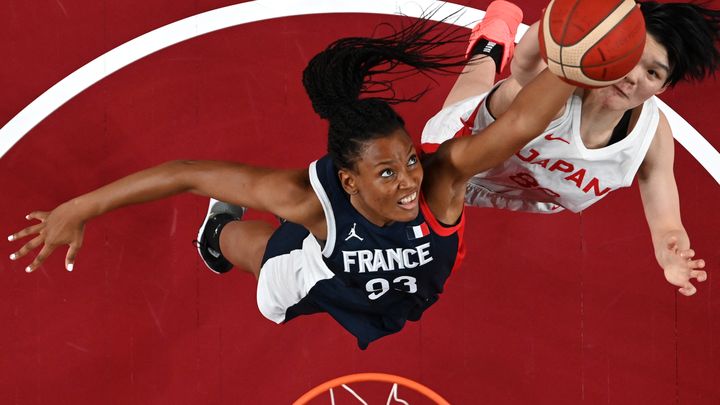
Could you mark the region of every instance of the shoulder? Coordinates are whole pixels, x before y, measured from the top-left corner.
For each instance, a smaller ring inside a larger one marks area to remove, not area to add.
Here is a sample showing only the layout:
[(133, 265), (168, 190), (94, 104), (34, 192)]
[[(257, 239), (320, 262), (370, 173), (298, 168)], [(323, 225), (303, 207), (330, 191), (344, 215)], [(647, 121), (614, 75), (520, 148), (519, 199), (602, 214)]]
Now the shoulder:
[(672, 130), (666, 115), (659, 110), (659, 117), (657, 126), (651, 143), (640, 168), (640, 176), (643, 177), (647, 176), (657, 169), (662, 167), (671, 168), (674, 158), (674, 140)]
[(669, 121), (666, 116), (662, 111), (658, 110), (658, 123), (655, 129), (654, 138), (649, 150), (667, 145), (668, 143), (672, 144), (673, 140), (673, 133)]

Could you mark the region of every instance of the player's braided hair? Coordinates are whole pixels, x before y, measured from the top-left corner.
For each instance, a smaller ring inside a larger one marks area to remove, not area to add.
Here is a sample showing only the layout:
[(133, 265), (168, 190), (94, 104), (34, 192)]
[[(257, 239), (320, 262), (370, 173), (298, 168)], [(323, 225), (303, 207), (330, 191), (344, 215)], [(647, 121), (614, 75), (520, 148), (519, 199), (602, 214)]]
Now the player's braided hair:
[(720, 43), (720, 11), (711, 9), (698, 4), (682, 3), (660, 3), (652, 1), (639, 2), (645, 20), (647, 32), (667, 50), (671, 70), (666, 82), (671, 87), (681, 80), (694, 81), (699, 81), (710, 75), (714, 75), (720, 64), (720, 51), (717, 47)]
[(337, 168), (354, 168), (354, 163), (368, 140), (386, 136), (404, 126), (404, 121), (390, 105), (407, 101), (416, 102), (427, 90), (406, 98), (400, 97), (393, 91), (392, 80), (376, 76), (388, 73), (404, 77), (431, 72), (452, 73), (450, 68), (464, 66), (465, 60), (459, 55), (451, 55), (435, 52), (439, 46), (451, 43), (465, 43), (467, 33), (451, 28), (436, 29), (440, 23), (421, 19), (405, 28), (381, 38), (352, 37), (340, 39), (312, 58), (303, 73), (303, 83), (315, 110), (322, 118), (329, 120), (328, 151)]

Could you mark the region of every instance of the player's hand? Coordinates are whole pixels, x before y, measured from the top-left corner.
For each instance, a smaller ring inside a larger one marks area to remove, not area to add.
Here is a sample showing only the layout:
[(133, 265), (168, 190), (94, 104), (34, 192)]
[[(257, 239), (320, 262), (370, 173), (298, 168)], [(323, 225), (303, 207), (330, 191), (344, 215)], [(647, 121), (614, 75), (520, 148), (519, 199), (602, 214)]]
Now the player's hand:
[(671, 236), (667, 241), (665, 250), (662, 255), (661, 264), (667, 281), (679, 288), (679, 292), (686, 296), (690, 296), (696, 293), (696, 287), (689, 281), (695, 279), (699, 282), (704, 282), (707, 278), (707, 272), (702, 270), (705, 266), (705, 261), (701, 259), (694, 259), (695, 253), (692, 249), (679, 249), (677, 238)]
[(40, 248), (33, 261), (25, 270), (29, 273), (38, 268), (56, 248), (65, 245), (69, 246), (65, 261), (65, 266), (68, 271), (72, 271), (77, 253), (82, 244), (85, 220), (78, 215), (71, 202), (66, 202), (49, 212), (35, 211), (25, 217), (29, 220), (38, 220), (39, 222), (9, 236), (8, 241), (14, 241), (28, 237), (33, 237), (17, 251), (9, 256), (11, 260), (17, 260)]

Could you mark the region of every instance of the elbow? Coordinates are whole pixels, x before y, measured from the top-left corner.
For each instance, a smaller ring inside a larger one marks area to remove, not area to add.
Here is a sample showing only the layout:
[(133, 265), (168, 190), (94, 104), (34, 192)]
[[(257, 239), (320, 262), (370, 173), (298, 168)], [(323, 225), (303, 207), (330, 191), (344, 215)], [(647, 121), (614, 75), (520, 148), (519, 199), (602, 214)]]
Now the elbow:
[(515, 55), (511, 61), (510, 66), (512, 75), (523, 77), (534, 76), (544, 68), (545, 64), (541, 58), (539, 53), (530, 55), (526, 53), (521, 53)]
[(174, 160), (166, 162), (165, 165), (174, 166), (181, 168), (196, 166), (199, 161), (195, 160), (183, 159), (177, 159), (179, 160)]
[(197, 160), (180, 159), (176, 160), (167, 161), (159, 166), (166, 168), (171, 175), (177, 176), (182, 178), (186, 178), (191, 177), (192, 174), (202, 170), (203, 168), (201, 164), (203, 162)]
[(197, 193), (198, 185), (202, 177), (197, 175), (203, 171), (199, 164), (202, 162), (195, 160), (179, 159), (177, 160), (168, 161), (158, 166), (166, 175), (168, 182), (179, 192), (186, 192)]

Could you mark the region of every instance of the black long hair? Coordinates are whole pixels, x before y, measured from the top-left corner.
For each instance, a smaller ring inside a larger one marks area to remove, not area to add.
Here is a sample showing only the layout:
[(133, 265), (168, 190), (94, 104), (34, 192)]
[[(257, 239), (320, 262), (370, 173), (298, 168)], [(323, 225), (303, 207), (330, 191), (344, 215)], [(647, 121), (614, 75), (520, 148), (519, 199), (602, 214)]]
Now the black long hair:
[(404, 121), (390, 105), (399, 103), (417, 101), (427, 90), (406, 98), (400, 97), (394, 92), (391, 79), (376, 76), (391, 73), (396, 78), (419, 74), (426, 75), (430, 72), (443, 73), (458, 73), (451, 68), (464, 66), (466, 62), (461, 54), (453, 55), (438, 52), (438, 47), (453, 43), (466, 43), (468, 33), (457, 28), (439, 27), (444, 21), (432, 22), (426, 16), (387, 36), (375, 38), (363, 37), (350, 37), (337, 40), (311, 59), (303, 73), (303, 83), (315, 111), (320, 117), (329, 121), (328, 140), (328, 152), (337, 168), (352, 168), (367, 141), (388, 135), (394, 131), (404, 127)]
[(717, 47), (720, 43), (720, 11), (708, 8), (700, 4), (682, 3), (660, 3), (652, 1), (639, 2), (645, 20), (647, 32), (667, 50), (670, 67), (670, 72), (666, 84), (672, 86), (682, 80), (691, 81), (699, 81), (710, 75), (714, 75), (720, 64), (720, 51)]

